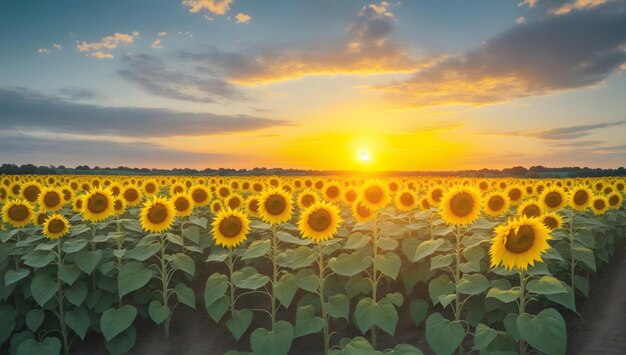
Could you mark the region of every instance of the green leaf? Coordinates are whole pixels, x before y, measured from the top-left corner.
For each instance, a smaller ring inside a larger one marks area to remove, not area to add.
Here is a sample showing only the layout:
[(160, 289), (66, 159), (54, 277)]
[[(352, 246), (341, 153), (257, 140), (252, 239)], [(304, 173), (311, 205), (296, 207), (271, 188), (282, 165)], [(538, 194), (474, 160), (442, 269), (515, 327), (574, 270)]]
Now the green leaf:
[(395, 250), (398, 246), (399, 244), (397, 240), (388, 237), (384, 237), (377, 240), (377, 245), (380, 249), (384, 250), (389, 251)]
[(462, 324), (457, 321), (451, 322), (446, 319), (439, 313), (433, 313), (428, 318), (426, 322), (426, 338), (429, 345), (437, 355), (448, 355), (453, 353), (459, 346), (465, 337), (466, 332)]
[(349, 301), (348, 297), (344, 294), (337, 294), (328, 298), (328, 303), (326, 303), (326, 310), (329, 315), (334, 318), (343, 318), (348, 320), (349, 312)]
[(289, 233), (282, 231), (278, 231), (276, 234), (276, 238), (281, 241), (292, 244), (301, 245), (303, 246), (312, 244), (312, 240), (308, 239), (305, 239), (296, 237)]
[(131, 249), (126, 252), (124, 256), (127, 259), (131, 259), (139, 261), (144, 261), (156, 254), (160, 250), (160, 246), (157, 244), (150, 244), (148, 245), (138, 245)]
[(137, 315), (137, 309), (131, 305), (125, 305), (119, 309), (115, 308), (110, 308), (102, 314), (100, 321), (100, 328), (106, 340), (109, 341), (130, 327)]
[(448, 266), (452, 263), (453, 259), (451, 255), (437, 255), (431, 258), (431, 271), (434, 270)]
[(480, 350), (485, 350), (489, 345), (496, 337), (498, 333), (497, 331), (481, 323), (479, 323), (475, 330), (474, 341), (474, 348)]
[(207, 227), (208, 221), (206, 218), (202, 217), (197, 217), (192, 215), (190, 216), (189, 217), (189, 222), (196, 225), (203, 229), (206, 229)]
[(397, 344), (391, 351), (387, 352), (384, 353), (387, 355), (423, 355), (423, 352), (419, 349), (418, 348), (408, 344)]
[(480, 294), (489, 288), (490, 284), (487, 278), (481, 274), (466, 274), (461, 277), (460, 284), (456, 287), (460, 293), (472, 295)]
[(246, 331), (252, 322), (253, 316), (253, 312), (249, 309), (246, 308), (241, 310), (236, 310), (234, 311), (231, 319), (227, 320), (226, 324), (231, 333), (235, 338), (237, 342)]
[(77, 280), (81, 273), (81, 271), (76, 265), (70, 264), (63, 264), (59, 271), (59, 276), (62, 281), (71, 286)]
[(70, 240), (63, 242), (62, 245), (61, 249), (67, 254), (69, 254), (77, 252), (81, 250), (87, 245), (88, 241), (84, 239), (70, 239)]
[(547, 294), (546, 296), (550, 301), (555, 302), (562, 305), (575, 312), (577, 312), (576, 307), (575, 300), (575, 296), (573, 291), (571, 287), (564, 282), (560, 281), (562, 286), (568, 291), (564, 293), (552, 294)]
[(109, 341), (105, 341), (105, 345), (108, 351), (113, 355), (120, 355), (128, 353), (132, 349), (136, 342), (137, 337), (137, 333), (135, 327), (131, 325), (130, 327)]
[(196, 309), (196, 300), (194, 291), (186, 285), (182, 283), (178, 283), (175, 287), (174, 290), (176, 294), (178, 301), (186, 305), (191, 308)]
[(180, 253), (169, 256), (169, 260), (173, 263), (173, 267), (176, 269), (181, 270), (191, 276), (194, 276), (195, 272), (195, 263), (192, 258), (185, 254)]
[(386, 295), (384, 298), (385, 299), (389, 301), (397, 307), (399, 307), (404, 303), (404, 299), (403, 295), (399, 292), (394, 292)]
[(306, 291), (313, 292), (317, 290), (319, 285), (319, 277), (312, 270), (308, 269), (299, 270), (296, 274), (296, 283), (298, 287)]
[(62, 347), (60, 340), (54, 337), (45, 337), (41, 343), (33, 339), (28, 339), (23, 342), (18, 346), (16, 355), (30, 355), (34, 354), (41, 355), (59, 355)]
[(153, 275), (152, 271), (139, 262), (129, 262), (122, 265), (119, 272), (118, 279), (118, 287), (119, 297), (121, 297), (145, 286), (149, 282)]
[(577, 261), (580, 261), (588, 267), (595, 272), (596, 268), (595, 258), (592, 250), (585, 247), (576, 247), (572, 249), (574, 257)]
[(45, 317), (45, 314), (43, 310), (37, 309), (32, 309), (27, 313), (25, 318), (25, 322), (28, 328), (29, 329), (34, 333), (37, 331), (43, 322)]
[(351, 254), (342, 254), (337, 257), (334, 257), (329, 260), (328, 265), (334, 273), (344, 276), (353, 276), (362, 272), (372, 265), (372, 258), (358, 253), (353, 253)]
[(239, 288), (254, 290), (259, 288), (263, 286), (269, 282), (270, 278), (257, 272), (255, 268), (250, 266), (246, 266), (239, 270), (234, 272), (233, 275), (232, 280), (235, 286)]
[(149, 305), (148, 310), (150, 317), (156, 324), (160, 324), (164, 322), (170, 315), (171, 311), (169, 307), (165, 306), (158, 300), (153, 300)]
[(433, 240), (428, 240), (424, 241), (418, 245), (411, 259), (412, 262), (416, 262), (421, 260), (431, 255), (436, 252), (438, 248), (444, 244), (444, 239), (435, 239)]
[(17, 282), (26, 277), (30, 274), (30, 270), (27, 268), (21, 268), (17, 270), (7, 270), (5, 274), (5, 286), (8, 286), (12, 284)]
[(360, 300), (357, 304), (354, 315), (358, 328), (364, 333), (376, 325), (384, 331), (393, 336), (398, 320), (397, 310), (389, 300), (383, 299), (378, 302), (374, 302), (369, 296)]
[(262, 256), (269, 252), (271, 248), (271, 242), (270, 238), (265, 240), (257, 240), (251, 243), (247, 248), (242, 258), (242, 260), (254, 259)]
[(344, 246), (344, 249), (353, 250), (360, 249), (368, 245), (370, 241), (369, 237), (359, 232), (352, 234), (348, 237)]
[(489, 297), (495, 298), (505, 303), (509, 303), (519, 299), (520, 295), (520, 288), (517, 286), (510, 289), (506, 290), (498, 288), (493, 288), (489, 289), (488, 294), (487, 292), (486, 298), (491, 298)]
[(65, 321), (68, 326), (83, 340), (91, 324), (91, 320), (87, 311), (84, 307), (79, 307), (75, 309), (70, 311), (65, 314)]
[(273, 292), (280, 303), (282, 305), (286, 308), (288, 308), (296, 293), (298, 288), (295, 275), (289, 273), (285, 273), (274, 286)]
[(388, 252), (388, 253), (376, 255), (375, 261), (378, 269), (385, 275), (389, 277), (394, 280), (396, 279), (401, 267), (401, 261), (400, 257), (396, 254), (392, 252)]
[(519, 314), (514, 313), (510, 313), (505, 316), (503, 323), (505, 327), (507, 333), (516, 340), (516, 341), (520, 339), (520, 336), (516, 321), (517, 321), (518, 315)]
[(581, 292), (587, 297), (588, 297), (589, 293), (589, 282), (588, 278), (583, 276), (577, 275), (575, 275), (574, 280), (574, 284), (575, 288)]
[(551, 308), (543, 310), (535, 316), (524, 314), (518, 317), (516, 323), (521, 336), (525, 340), (534, 348), (544, 353), (552, 355), (565, 354), (566, 350), (566, 330), (565, 321), (558, 311)]
[(36, 268), (40, 268), (46, 266), (55, 259), (55, 254), (49, 251), (35, 250), (23, 256), (22, 259), (26, 265)]
[(55, 295), (58, 290), (59, 286), (58, 282), (57, 282), (48, 275), (36, 275), (30, 284), (31, 293), (36, 302), (42, 307)]
[(86, 284), (82, 281), (78, 281), (73, 284), (69, 289), (65, 290), (64, 294), (66, 299), (72, 304), (76, 306), (80, 306), (85, 300), (88, 294), (88, 290)]
[(567, 293), (567, 290), (562, 284), (559, 280), (552, 276), (543, 276), (538, 279), (534, 279), (528, 282), (526, 289), (530, 292), (543, 295), (554, 294)]
[(411, 318), (416, 326), (419, 326), (425, 319), (428, 313), (429, 306), (427, 302), (421, 299), (413, 299), (410, 304), (409, 310)]
[(222, 262), (227, 259), (228, 255), (228, 251), (222, 248), (212, 248), (211, 252), (205, 261), (209, 262), (213, 261)]
[(200, 228), (197, 226), (189, 226), (191, 227), (184, 228), (182, 233), (185, 238), (188, 239), (196, 244), (199, 244), (200, 236)]
[(264, 355), (270, 354), (275, 355), (282, 355), (288, 353), (294, 338), (294, 330), (292, 325), (284, 321), (277, 321), (273, 329), (269, 331), (263, 328), (258, 328), (251, 333), (250, 337), (250, 341), (253, 354)]
[(452, 283), (447, 275), (440, 275), (440, 276), (430, 281), (428, 287), (429, 295), (433, 304), (436, 305), (439, 301), (439, 296), (451, 294), (455, 292), (455, 287), (453, 283)]
[(279, 254), (279, 258), (278, 265), (286, 267), (293, 269), (298, 269), (306, 267), (313, 263), (319, 256), (317, 252), (306, 246), (301, 246), (295, 249), (288, 249), (283, 252)]
[(311, 305), (306, 305), (298, 307), (296, 314), (295, 337), (298, 337), (310, 334), (314, 334), (320, 332), (323, 328), (325, 323), (323, 319), (315, 316), (315, 307)]
[(222, 296), (217, 300), (210, 305), (206, 307), (207, 311), (209, 315), (215, 322), (219, 322), (228, 309), (229, 307), (229, 300), (227, 296)]
[(101, 260), (103, 251), (99, 248), (98, 250), (86, 252), (82, 252), (75, 255), (74, 258), (75, 263), (80, 270), (89, 275), (90, 275)]
[(204, 303), (207, 308), (223, 296), (224, 296), (229, 287), (228, 283), (228, 279), (226, 275), (217, 273), (214, 273), (207, 278), (204, 295)]

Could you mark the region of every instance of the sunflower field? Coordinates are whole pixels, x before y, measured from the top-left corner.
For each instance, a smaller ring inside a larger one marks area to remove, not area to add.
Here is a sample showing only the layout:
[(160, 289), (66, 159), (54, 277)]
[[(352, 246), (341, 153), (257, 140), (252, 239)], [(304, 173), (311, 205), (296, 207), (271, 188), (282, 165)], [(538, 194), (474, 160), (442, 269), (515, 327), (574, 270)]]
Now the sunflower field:
[[(180, 329), (170, 327), (182, 307), (193, 309), (215, 328), (227, 329), (233, 346), (228, 354), (289, 354), (298, 338), (306, 337), (312, 353), (337, 354), (485, 354), (566, 353), (567, 339), (565, 317), (577, 313), (577, 301), (589, 295), (590, 278), (625, 242), (624, 178), (539, 179), (431, 177), (379, 178), (346, 176), (326, 177), (215, 177), (69, 176), (0, 176), (0, 351), (12, 354), (67, 354), (90, 338), (111, 354), (131, 353), (139, 337), (138, 321), (153, 322), (166, 338)], [(396, 342), (398, 327), (410, 328), (416, 342)]]

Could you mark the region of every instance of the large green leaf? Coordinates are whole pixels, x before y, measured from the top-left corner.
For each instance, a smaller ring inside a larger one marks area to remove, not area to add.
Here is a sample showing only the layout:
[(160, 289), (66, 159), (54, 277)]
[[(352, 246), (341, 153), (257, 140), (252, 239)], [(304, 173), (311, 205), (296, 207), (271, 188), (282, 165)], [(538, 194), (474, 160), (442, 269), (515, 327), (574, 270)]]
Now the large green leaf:
[(59, 276), (62, 281), (70, 286), (77, 280), (81, 273), (81, 271), (76, 265), (70, 264), (63, 264), (59, 271)]
[(448, 266), (452, 263), (453, 259), (451, 255), (447, 254), (445, 255), (437, 255), (431, 258), (431, 271), (434, 270)]
[(492, 297), (497, 299), (505, 303), (509, 303), (519, 299), (520, 295), (520, 287), (516, 286), (510, 289), (490, 288), (486, 296), (488, 298)]
[(271, 248), (271, 242), (270, 238), (265, 240), (257, 240), (253, 242), (247, 247), (243, 256), (241, 259), (245, 260), (257, 258), (266, 254)]
[(32, 309), (27, 313), (25, 318), (25, 322), (28, 328), (29, 329), (34, 333), (37, 331), (43, 322), (45, 317), (45, 314), (43, 310), (39, 309)]
[(227, 311), (229, 307), (229, 298), (226, 296), (222, 296), (206, 307), (207, 311), (209, 315), (215, 322), (219, 322), (220, 320)]
[(286, 308), (288, 308), (296, 293), (298, 288), (298, 285), (296, 281), (296, 276), (290, 273), (285, 273), (287, 274), (282, 275), (278, 282), (274, 286), (273, 290), (276, 297), (282, 305)]
[(459, 346), (465, 337), (466, 332), (462, 324), (457, 321), (451, 322), (446, 319), (439, 313), (433, 313), (428, 318), (426, 322), (426, 338), (429, 345), (437, 355), (448, 355), (453, 353)]
[(235, 310), (232, 315), (231, 319), (227, 320), (226, 324), (231, 333), (235, 338), (237, 342), (246, 331), (252, 322), (253, 316), (253, 312), (249, 309), (246, 308), (241, 310)]
[(344, 318), (348, 321), (349, 311), (349, 301), (348, 297), (344, 294), (337, 294), (328, 298), (328, 301), (326, 305), (326, 310), (329, 315), (334, 318)]
[(36, 275), (30, 285), (31, 293), (36, 302), (42, 307), (55, 295), (58, 290), (59, 286), (58, 282), (47, 275)]
[(480, 294), (489, 288), (490, 284), (486, 277), (481, 274), (466, 274), (461, 277), (460, 282), (457, 288), (460, 293), (472, 295)]
[(444, 243), (444, 239), (435, 239), (429, 240), (424, 241), (418, 245), (414, 253), (411, 258), (411, 262), (416, 262), (422, 260), (422, 259), (431, 255), (437, 251), (439, 247), (441, 247)]
[(88, 289), (86, 283), (82, 281), (77, 281), (68, 289), (64, 293), (66, 299), (71, 303), (76, 306), (80, 306), (84, 302), (86, 298), (88, 293)]
[(70, 311), (65, 314), (65, 322), (83, 341), (91, 324), (91, 320), (88, 311), (83, 307), (79, 307), (75, 309)]
[(110, 354), (115, 355), (120, 355), (128, 353), (132, 349), (136, 342), (137, 336), (137, 332), (134, 326), (130, 326), (130, 327), (109, 341), (105, 341), (105, 345)]
[(564, 282), (560, 281), (562, 285), (566, 290), (567, 292), (563, 293), (553, 294), (547, 294), (546, 296), (550, 301), (558, 303), (566, 307), (574, 312), (577, 312), (576, 307), (575, 300), (575, 296), (573, 291), (571, 287)]
[(169, 317), (171, 313), (171, 309), (169, 307), (165, 306), (158, 300), (153, 300), (149, 305), (148, 310), (150, 318), (157, 324), (161, 324)]
[(125, 253), (124, 258), (129, 259), (140, 261), (144, 261), (156, 254), (160, 249), (160, 245), (156, 244), (149, 244), (147, 245), (138, 245), (133, 248), (129, 250)]
[(313, 292), (317, 290), (319, 286), (319, 276), (315, 274), (312, 270), (308, 269), (299, 270), (296, 274), (296, 283), (298, 287), (306, 291)]
[(101, 260), (103, 251), (99, 248), (98, 250), (85, 252), (85, 251), (75, 254), (74, 257), (75, 263), (79, 269), (89, 275), (90, 275)]
[(17, 351), (17, 355), (31, 355), (35, 354), (40, 355), (57, 355), (60, 353), (62, 345), (59, 339), (55, 337), (45, 337), (42, 342), (38, 342), (33, 339), (28, 339), (23, 342), (18, 346)]
[(315, 316), (315, 307), (311, 305), (306, 305), (298, 307), (296, 314), (295, 337), (303, 336), (320, 332), (323, 328), (325, 323), (323, 319), (319, 317)]
[(429, 304), (425, 300), (419, 299), (413, 299), (410, 304), (409, 311), (412, 319), (415, 325), (418, 326), (425, 320), (428, 313)]
[(55, 259), (55, 255), (53, 252), (41, 250), (35, 250), (23, 256), (22, 259), (26, 265), (36, 268), (40, 268), (46, 266)]
[(178, 301), (186, 305), (191, 308), (196, 309), (196, 300), (194, 291), (186, 285), (182, 283), (179, 283), (175, 286), (174, 291)]
[(135, 319), (137, 314), (137, 309), (131, 305), (125, 305), (120, 308), (110, 308), (102, 314), (100, 321), (100, 328), (106, 340), (109, 341), (130, 327)]
[(396, 254), (392, 252), (388, 252), (388, 253), (376, 255), (375, 261), (378, 269), (385, 275), (389, 277), (394, 280), (396, 279), (401, 267), (401, 261), (400, 257)]
[(342, 254), (329, 260), (328, 265), (334, 273), (344, 276), (353, 276), (362, 272), (372, 265), (372, 258), (355, 252), (351, 254)]
[(428, 287), (429, 295), (433, 304), (436, 305), (439, 301), (439, 297), (451, 294), (455, 292), (455, 286), (450, 280), (448, 276), (444, 274), (430, 281)]
[(254, 290), (259, 288), (267, 284), (271, 280), (268, 276), (258, 273), (256, 269), (250, 266), (247, 266), (233, 273), (232, 282), (239, 288)]
[(554, 294), (567, 293), (567, 289), (562, 285), (561, 281), (552, 276), (546, 276), (548, 275), (540, 277), (539, 279), (534, 279), (528, 282), (526, 289), (530, 292), (543, 295)]
[(318, 253), (313, 250), (307, 246), (301, 246), (294, 249), (288, 249), (283, 252), (279, 254), (279, 265), (293, 269), (298, 269), (306, 267), (312, 264), (319, 257)]
[(352, 234), (348, 237), (344, 246), (344, 249), (353, 250), (360, 249), (368, 245), (371, 239), (367, 236), (359, 232)]
[(81, 250), (87, 245), (88, 241), (84, 239), (72, 239), (65, 241), (62, 245), (62, 249), (64, 253), (69, 254), (77, 252)]
[(139, 262), (129, 262), (122, 265), (119, 271), (118, 280), (118, 287), (119, 297), (122, 297), (127, 294), (143, 287), (149, 282), (153, 275), (152, 271)]
[(30, 270), (27, 268), (21, 268), (17, 270), (7, 270), (4, 276), (5, 280), (5, 286), (8, 286), (19, 281), (20, 280), (26, 277), (30, 274)]
[(284, 321), (277, 321), (273, 329), (269, 331), (263, 328), (258, 328), (251, 333), (250, 337), (250, 341), (253, 354), (264, 355), (270, 354), (275, 355), (282, 355), (288, 353), (294, 338), (294, 330), (292, 325)]
[(475, 349), (483, 350), (487, 348), (491, 342), (495, 339), (498, 333), (497, 331), (481, 323), (476, 327), (474, 338), (474, 345)]
[(213, 273), (207, 278), (204, 295), (204, 299), (205, 307), (209, 307), (217, 300), (224, 296), (229, 287), (228, 283), (228, 279), (226, 275), (217, 273)]
[(354, 314), (358, 329), (359, 328), (363, 334), (374, 326), (377, 326), (392, 336), (394, 335), (399, 316), (395, 307), (388, 299), (383, 299), (378, 302), (374, 302), (369, 296), (360, 300), (357, 304)]
[(580, 246), (581, 247), (576, 247), (572, 249), (574, 257), (577, 261), (580, 261), (588, 267), (595, 272), (596, 270), (595, 256), (592, 250), (588, 248)]
[(565, 321), (558, 311), (551, 308), (545, 309), (535, 316), (524, 314), (518, 317), (516, 323), (521, 336), (525, 340), (534, 348), (544, 353), (551, 355), (556, 355), (565, 354), (566, 350), (566, 330)]
[(177, 253), (168, 257), (168, 258), (172, 263), (175, 269), (181, 270), (191, 276), (194, 276), (195, 272), (195, 263), (192, 258), (185, 254), (181, 253)]

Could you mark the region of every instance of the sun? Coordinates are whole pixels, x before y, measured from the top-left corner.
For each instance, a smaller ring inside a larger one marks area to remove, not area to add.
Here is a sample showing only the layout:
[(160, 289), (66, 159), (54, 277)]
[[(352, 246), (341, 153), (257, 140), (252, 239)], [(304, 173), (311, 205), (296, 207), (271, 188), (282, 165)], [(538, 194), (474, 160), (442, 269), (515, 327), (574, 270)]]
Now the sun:
[(358, 152), (358, 160), (362, 163), (367, 163), (371, 162), (372, 158), (368, 151), (364, 151), (366, 150), (362, 150)]

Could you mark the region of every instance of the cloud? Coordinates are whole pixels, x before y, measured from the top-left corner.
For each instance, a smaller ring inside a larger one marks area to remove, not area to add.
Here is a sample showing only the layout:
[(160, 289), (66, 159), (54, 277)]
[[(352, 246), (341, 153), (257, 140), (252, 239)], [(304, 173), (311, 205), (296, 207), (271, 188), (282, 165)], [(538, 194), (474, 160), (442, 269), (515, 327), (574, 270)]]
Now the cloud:
[(163, 32), (165, 31), (161, 32), (158, 32), (158, 36), (161, 37), (167, 36), (167, 32)]
[(161, 44), (161, 40), (160, 38), (155, 40), (154, 40), (151, 45), (151, 47), (156, 49), (159, 48), (163, 48), (163, 46)]
[(58, 92), (65, 98), (69, 100), (90, 100), (95, 99), (101, 96), (95, 91), (87, 88), (77, 87), (66, 87), (58, 90)]
[(516, 19), (516, 23), (519, 24), (525, 24), (526, 22), (526, 18), (524, 16), (520, 16)]
[(565, 3), (560, 6), (550, 9), (548, 13), (555, 15), (561, 15), (566, 14), (574, 10), (587, 10), (595, 8), (599, 6), (612, 2), (616, 0), (574, 0)]
[(76, 48), (81, 52), (89, 53), (89, 56), (102, 59), (109, 59), (114, 58), (112, 54), (102, 51), (114, 49), (120, 44), (130, 44), (134, 43), (135, 38), (139, 36), (139, 32), (135, 31), (129, 34), (120, 33), (118, 32), (112, 35), (104, 37), (101, 41), (98, 42), (76, 41)]
[(188, 7), (190, 12), (197, 13), (204, 9), (214, 14), (218, 15), (222, 15), (229, 11), (233, 0), (183, 0), (182, 3), (184, 6)]
[(61, 48), (63, 47), (59, 44), (56, 44), (56, 43), (52, 45), (53, 48), (59, 50), (63, 49)]
[(0, 150), (6, 154), (6, 162), (19, 163), (33, 163), (39, 165), (62, 165), (73, 166), (87, 164), (93, 167), (97, 165), (102, 166), (116, 167), (121, 165), (135, 167), (152, 167), (157, 166), (178, 167), (201, 166), (205, 167), (222, 165), (226, 163), (232, 163), (234, 157), (226, 154), (203, 153), (173, 150), (147, 142), (117, 142), (102, 140), (63, 139), (53, 139), (46, 137), (39, 137), (29, 134), (12, 132), (8, 135), (0, 134)]
[(376, 87), (408, 106), (419, 107), (446, 104), (456, 104), (479, 105), (497, 103), (523, 97), (544, 95), (567, 90), (598, 85), (626, 62), (626, 32), (623, 27), (626, 22), (626, 12), (611, 14), (600, 11), (586, 11), (557, 16), (551, 16), (544, 20), (514, 27), (491, 39), (478, 48), (461, 55), (451, 57), (415, 74), (407, 80)]
[(250, 15), (243, 13), (239, 13), (235, 16), (236, 22), (237, 23), (242, 23), (246, 24), (249, 23), (252, 18)]
[(219, 99), (236, 100), (243, 100), (248, 99), (242, 92), (231, 84), (215, 77), (208, 77), (205, 73), (189, 74), (179, 70), (170, 70), (159, 58), (145, 54), (129, 56), (124, 57), (125, 67), (117, 72), (121, 77), (138, 85), (151, 94), (172, 99), (196, 102), (210, 103)]
[(309, 41), (302, 47), (282, 45), (239, 52), (225, 52), (212, 47), (206, 51), (197, 53), (185, 52), (180, 57), (204, 67), (209, 71), (219, 70), (227, 80), (243, 84), (259, 84), (297, 79), (308, 75), (337, 74), (345, 74), (368, 75), (386, 73), (410, 72), (431, 64), (435, 57), (417, 61), (411, 59), (403, 46), (393, 43), (390, 36), (394, 30), (394, 17), (387, 2), (363, 7), (343, 35), (334, 39), (319, 41)]
[(5, 130), (43, 130), (49, 132), (61, 132), (77, 134), (136, 137), (198, 136), (241, 132), (258, 130), (263, 128), (288, 125), (288, 122), (245, 115), (221, 115), (209, 113), (188, 113), (156, 108), (122, 107), (105, 106), (68, 102), (57, 97), (45, 95), (22, 88), (0, 88), (0, 126)]
[(42, 54), (46, 54), (50, 52), (50, 50), (46, 48), (39, 48), (38, 50), (37, 48), (37, 53)]
[[(492, 133), (487, 135), (506, 136), (518, 136), (534, 138), (545, 140), (556, 141), (577, 139), (588, 136), (595, 130), (600, 129), (619, 126), (626, 124), (626, 119), (625, 121), (609, 122), (585, 125), (580, 125), (556, 128), (551, 129), (537, 130), (516, 131), (497, 133)], [(575, 145), (580, 143), (571, 143)]]

